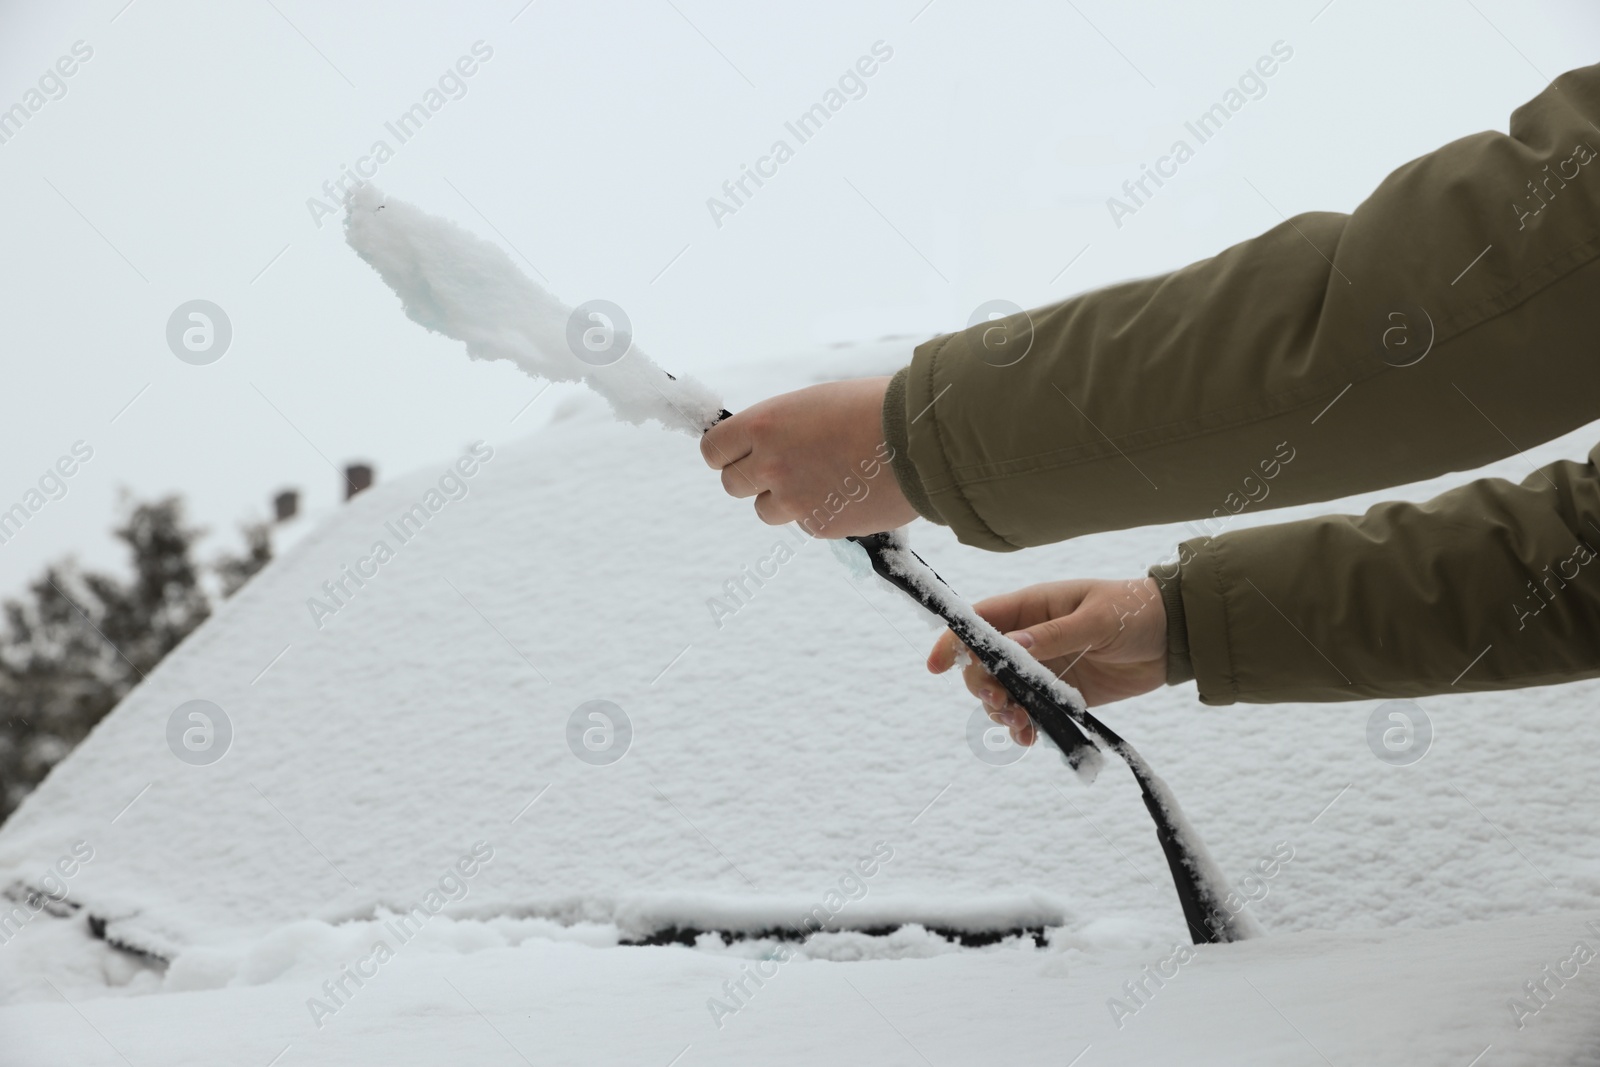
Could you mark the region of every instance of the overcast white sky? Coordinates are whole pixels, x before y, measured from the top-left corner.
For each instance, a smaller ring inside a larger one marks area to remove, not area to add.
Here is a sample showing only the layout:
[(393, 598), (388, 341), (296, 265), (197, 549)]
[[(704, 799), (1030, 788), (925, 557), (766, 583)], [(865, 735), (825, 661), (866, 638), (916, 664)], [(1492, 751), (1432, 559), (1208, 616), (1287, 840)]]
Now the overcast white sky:
[[(665, 365), (702, 373), (838, 341), (961, 327), (978, 303), (1001, 297), (1029, 307), (1121, 278), (1157, 272), (1206, 256), (1299, 210), (1350, 210), (1393, 167), (1458, 135), (1498, 127), (1552, 75), (1598, 58), (1600, 9), (1572, 0), (1178, 2), (902, 0), (746, 4), (725, 0), (495, 0), (425, 4), (242, 0), (0, 0), (0, 110), (18, 101), (79, 40), (94, 54), (0, 151), (0, 509), (15, 501), (79, 438), (95, 456), (0, 554), (0, 593), (11, 594), (46, 560), (70, 551), (99, 564), (117, 559), (106, 538), (121, 485), (142, 496), (181, 490), (214, 531), (265, 512), (270, 491), (298, 485), (314, 507), (332, 507), (339, 485), (328, 461), (375, 460), (381, 481), (437, 461), (476, 437), (500, 442), (536, 427), (547, 399), (510, 425), (536, 387), (505, 365), (469, 364), (454, 345), (414, 327), (373, 272), (345, 248), (337, 224), (314, 225), (306, 201), (386, 130), (480, 39), (494, 54), (377, 176), (384, 188), (515, 248), (569, 304), (601, 296), (627, 308), (640, 343)], [(1114, 227), (1105, 202), (1281, 39), (1294, 57), (1137, 215)], [(705, 201), (755, 159), (879, 40), (894, 51), (856, 98), (719, 229)], [(208, 367), (181, 363), (164, 340), (171, 311), (195, 297), (219, 303), (234, 325), (228, 354)]]

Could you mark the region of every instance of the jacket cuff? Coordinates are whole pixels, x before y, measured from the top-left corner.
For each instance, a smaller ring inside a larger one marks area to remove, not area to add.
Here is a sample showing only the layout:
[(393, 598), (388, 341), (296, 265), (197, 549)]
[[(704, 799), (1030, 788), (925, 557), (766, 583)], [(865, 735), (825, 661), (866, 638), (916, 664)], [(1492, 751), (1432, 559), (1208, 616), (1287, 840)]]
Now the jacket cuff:
[(892, 377), (885, 394), (882, 411), (882, 428), (885, 441), (891, 449), (891, 465), (902, 494), (920, 516), (936, 524), (947, 525), (932, 503), (910, 454), (907, 382), (910, 371), (909, 366), (900, 370)]
[(1165, 610), (1167, 630), (1167, 648), (1166, 685), (1173, 686), (1192, 681), (1196, 677), (1191, 657), (1185, 609), (1183, 603), (1181, 569), (1173, 566), (1170, 574), (1164, 572), (1164, 568), (1160, 565), (1150, 568), (1148, 576), (1157, 583)]
[(904, 377), (907, 454), (916, 471), (928, 509), (939, 517), (935, 521), (950, 527), (960, 542), (991, 551), (1014, 551), (1023, 546), (1007, 540), (991, 528), (962, 489), (946, 449), (946, 437), (953, 432), (970, 435), (973, 427), (948, 427), (943, 420), (959, 408), (954, 397), (941, 406), (939, 402), (946, 393), (964, 386), (959, 365), (970, 349), (962, 333), (939, 336), (916, 347)]
[(1186, 654), (1202, 704), (1225, 705), (1238, 702), (1239, 691), (1233, 654), (1229, 607), (1229, 581), (1224, 576), (1223, 546), (1228, 542), (1226, 538), (1197, 538), (1179, 545), (1179, 576), (1176, 584), (1185, 633)]

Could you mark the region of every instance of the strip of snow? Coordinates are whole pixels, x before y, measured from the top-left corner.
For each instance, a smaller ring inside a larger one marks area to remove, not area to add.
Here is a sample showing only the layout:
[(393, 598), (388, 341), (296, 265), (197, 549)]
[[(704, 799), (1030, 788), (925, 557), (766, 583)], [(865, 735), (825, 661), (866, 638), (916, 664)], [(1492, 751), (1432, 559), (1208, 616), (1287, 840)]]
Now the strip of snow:
[(911, 549), (906, 528), (890, 533), (891, 546), (883, 554), (893, 571), (905, 578), (939, 604), (942, 610), (967, 622), (973, 633), (985, 639), (985, 648), (1003, 657), (1024, 676), (1049, 693), (1060, 704), (1081, 715), (1087, 704), (1078, 690), (1058, 677), (1013, 640), (998, 632), (931, 570)]
[[(1061, 926), (1069, 919), (1066, 907), (1054, 897), (1036, 892), (921, 899), (870, 895), (870, 883), (862, 881), (812, 897), (793, 894), (777, 898), (693, 893), (644, 893), (619, 902), (614, 918), (625, 937), (636, 939), (674, 928), (749, 934), (777, 931), (802, 937), (821, 930), (873, 930), (910, 924), (971, 933), (986, 933)], [(864, 896), (851, 900), (851, 892), (858, 889)]]
[(169, 960), (131, 955), (100, 942), (86, 942), (82, 920), (33, 923), (4, 950), (9, 966), (0, 978), (0, 1002), (50, 1000), (56, 996), (40, 977), (81, 995), (175, 993), (301, 980), (319, 982), (383, 942), (393, 955), (465, 955), (491, 948), (515, 947), (529, 941), (579, 943), (596, 949), (626, 946), (660, 935), (706, 950), (758, 957), (772, 952), (780, 942), (804, 942), (789, 949), (812, 959), (852, 960), (924, 957), (957, 951), (961, 947), (950, 934), (994, 935), (984, 941), (1033, 940), (1025, 931), (1086, 946), (1063, 933), (1068, 911), (1048, 894), (1025, 892), (957, 899), (811, 899), (797, 895), (760, 899), (688, 893), (637, 894), (610, 904), (593, 900), (549, 907), (548, 914), (507, 915), (422, 912), (380, 908), (371, 917), (335, 922), (309, 918), (290, 922), (253, 939), (233, 939), (181, 949)]
[(1147, 946), (1091, 958), (1065, 938), (1041, 952), (1024, 942), (956, 953), (909, 928), (896, 936), (903, 958), (870, 958), (844, 966), (852, 935), (835, 935), (823, 955), (749, 943), (702, 951), (673, 947), (618, 951), (460, 923), (378, 961), (357, 929), (337, 944), (331, 931), (306, 928), (283, 935), (322, 945), (321, 954), (264, 978), (277, 964), (265, 948), (254, 955), (252, 981), (157, 997), (85, 996), (67, 987), (68, 1003), (41, 984), (40, 999), (0, 1009), (6, 1064), (95, 1066), (344, 1063), (538, 1063), (722, 1065), (852, 1062), (880, 1064), (1075, 1064), (1079, 1067), (1370, 1065), (1374, 1067), (1559, 1067), (1593, 1063), (1600, 1032), (1600, 984), (1574, 946), (1600, 944), (1593, 910), (1424, 931), (1305, 933), (1231, 946)]
[(400, 297), (406, 314), (424, 327), (465, 343), (470, 357), (489, 361), (507, 359), (532, 377), (557, 382), (583, 382), (607, 399), (618, 419), (637, 424), (652, 420), (697, 437), (713, 424), (723, 408), (721, 400), (693, 379), (669, 375), (632, 342), (630, 333), (611, 316), (579, 315), (526, 276), (502, 249), (446, 219), (433, 216), (366, 183), (352, 191), (346, 205), (345, 234), (348, 243)]
[[(886, 534), (888, 545), (881, 554), (891, 571), (907, 581), (937, 606), (946, 617), (962, 621), (984, 650), (1003, 658), (1024, 677), (1049, 694), (1056, 702), (1072, 711), (1074, 720), (1080, 720), (1087, 704), (1076, 689), (1063, 681), (1014, 641), (1000, 633), (957, 594), (910, 548), (908, 530), (903, 527)], [(1103, 757), (1098, 750), (1084, 746), (1075, 765), (1064, 751), (1063, 760), (1087, 785), (1095, 781), (1103, 765)], [(1053, 739), (1041, 730), (1040, 735), (1060, 752)], [(866, 549), (856, 545), (861, 560), (867, 560)], [(1105, 742), (1091, 733), (1091, 740)], [(848, 560), (857, 553), (841, 556)], [(852, 564), (852, 570), (859, 570), (859, 564)]]

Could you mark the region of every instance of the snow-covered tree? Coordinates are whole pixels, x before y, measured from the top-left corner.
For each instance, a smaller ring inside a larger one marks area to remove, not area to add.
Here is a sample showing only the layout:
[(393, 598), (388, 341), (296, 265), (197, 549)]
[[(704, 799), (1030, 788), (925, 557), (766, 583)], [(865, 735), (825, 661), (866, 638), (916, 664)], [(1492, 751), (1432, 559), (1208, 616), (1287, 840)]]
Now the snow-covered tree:
[[(70, 560), (53, 564), (29, 586), (26, 597), (5, 601), (0, 639), (0, 820), (6, 819), (26, 795), (128, 692), (210, 614), (213, 604), (204, 584), (204, 569), (194, 560), (194, 546), (204, 531), (186, 524), (180, 498), (133, 504), (115, 534), (129, 549), (131, 578), (83, 570)], [(223, 596), (230, 596), (271, 559), (270, 530), (264, 523), (244, 527), (245, 551), (241, 556), (222, 555), (212, 566)]]

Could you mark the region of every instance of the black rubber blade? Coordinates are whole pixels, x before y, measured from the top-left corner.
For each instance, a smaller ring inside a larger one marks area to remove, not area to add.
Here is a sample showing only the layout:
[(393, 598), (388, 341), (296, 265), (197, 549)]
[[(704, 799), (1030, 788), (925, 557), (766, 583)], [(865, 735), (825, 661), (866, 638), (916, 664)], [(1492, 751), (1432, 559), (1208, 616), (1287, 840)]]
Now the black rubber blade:
[(1100, 751), (1073, 720), (1070, 712), (1047, 691), (1029, 680), (964, 618), (951, 614), (923, 589), (892, 569), (884, 554), (890, 543), (888, 535), (881, 533), (849, 538), (865, 550), (876, 574), (917, 601), (944, 621), (1018, 704), (1028, 711), (1032, 719), (1061, 751), (1071, 767), (1076, 770)]
[(1110, 748), (1126, 763), (1140, 787), (1144, 803), (1152, 819), (1193, 943), (1229, 943), (1249, 936), (1245, 922), (1225, 904), (1224, 887), (1201, 872), (1215, 869), (1193, 829), (1185, 835), (1181, 813), (1168, 810), (1155, 793), (1159, 789), (1175, 807), (1176, 801), (1133, 747), (1086, 709), (1062, 704), (1042, 685), (1023, 674), (995, 644), (1000, 632), (982, 620), (955, 614), (927, 590), (894, 569), (886, 556), (891, 549), (908, 553), (955, 599), (954, 591), (915, 552), (897, 545), (889, 533), (848, 538), (865, 549), (874, 572), (942, 619), (1062, 752), (1074, 770), (1099, 751), (1100, 744)]

